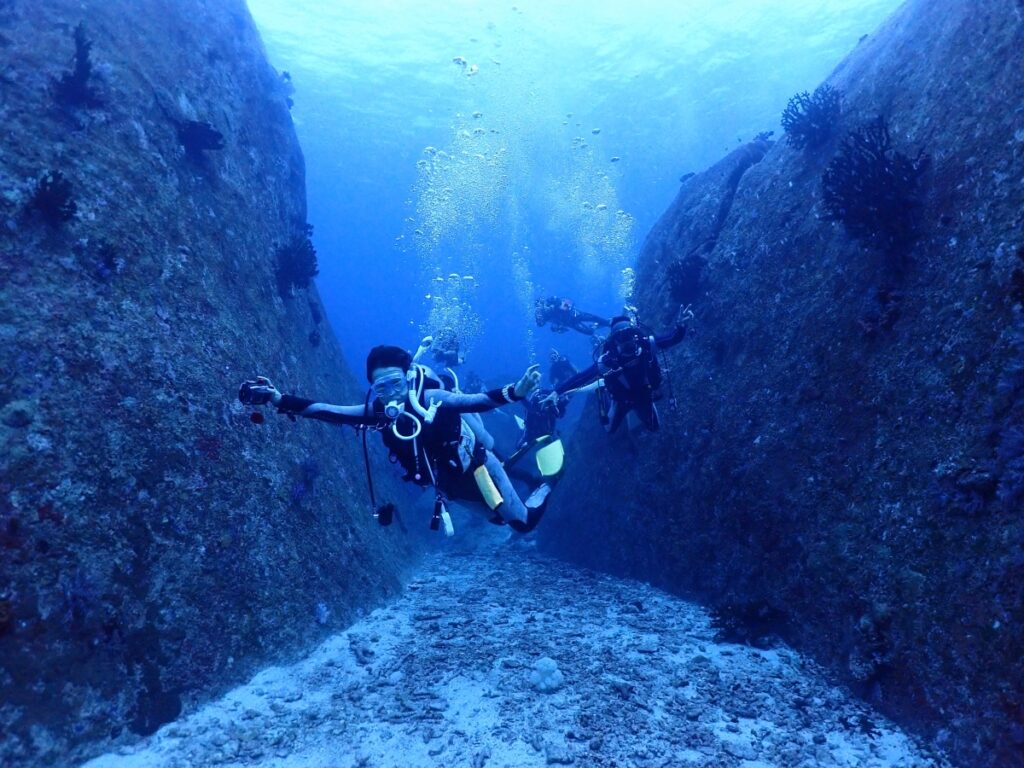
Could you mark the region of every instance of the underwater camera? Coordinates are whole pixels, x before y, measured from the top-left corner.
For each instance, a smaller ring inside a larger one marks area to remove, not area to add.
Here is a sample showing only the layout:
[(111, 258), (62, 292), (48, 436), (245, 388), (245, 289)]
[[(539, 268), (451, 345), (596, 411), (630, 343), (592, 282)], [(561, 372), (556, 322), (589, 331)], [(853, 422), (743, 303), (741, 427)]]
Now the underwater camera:
[[(271, 396), (269, 392), (263, 391), (261, 383), (255, 380), (247, 380), (242, 382), (239, 389), (238, 396), (239, 401), (246, 405), (263, 405), (270, 401)], [(257, 386), (261, 389), (256, 390)]]
[(377, 522), (382, 526), (389, 526), (392, 522), (394, 513), (396, 509), (395, 505), (389, 502), (379, 507), (376, 512)]

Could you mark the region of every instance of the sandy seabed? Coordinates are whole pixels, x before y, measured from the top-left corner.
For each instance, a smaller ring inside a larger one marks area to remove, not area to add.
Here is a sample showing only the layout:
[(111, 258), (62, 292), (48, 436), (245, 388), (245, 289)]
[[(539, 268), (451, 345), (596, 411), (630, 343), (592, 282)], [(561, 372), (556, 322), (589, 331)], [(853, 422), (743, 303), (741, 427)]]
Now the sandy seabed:
[(708, 615), (698, 606), (637, 582), (597, 574), (539, 556), (520, 541), (486, 554), (441, 553), (429, 557), (402, 597), (327, 641), (294, 666), (266, 668), (246, 684), (162, 729), (137, 745), (91, 760), (87, 768), (231, 766), (418, 768), (427, 766), (509, 768), (554, 765), (634, 767), (705, 766), (744, 768), (841, 766), (922, 768), (948, 765), (871, 709), (828, 682), (816, 665), (783, 645), (767, 651), (715, 641)]

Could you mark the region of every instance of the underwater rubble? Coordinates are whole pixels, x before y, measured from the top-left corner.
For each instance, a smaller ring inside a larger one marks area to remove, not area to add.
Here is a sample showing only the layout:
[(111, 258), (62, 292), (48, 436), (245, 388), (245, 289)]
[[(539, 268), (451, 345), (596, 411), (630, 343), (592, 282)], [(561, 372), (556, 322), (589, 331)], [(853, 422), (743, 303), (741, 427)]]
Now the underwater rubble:
[(85, 768), (153, 768), (195, 765), (330, 765), (339, 768), (431, 768), (438, 765), (519, 768), (550, 765), (611, 766), (764, 766), (888, 768), (943, 768), (948, 764), (830, 682), (814, 663), (782, 645), (764, 650), (715, 640), (709, 617), (698, 607), (643, 584), (615, 579), (537, 556), (519, 543), (485, 554), (446, 552), (429, 557), (402, 597), (332, 637), (298, 663), (265, 669), (244, 685), (164, 728), (139, 744), (92, 760)]

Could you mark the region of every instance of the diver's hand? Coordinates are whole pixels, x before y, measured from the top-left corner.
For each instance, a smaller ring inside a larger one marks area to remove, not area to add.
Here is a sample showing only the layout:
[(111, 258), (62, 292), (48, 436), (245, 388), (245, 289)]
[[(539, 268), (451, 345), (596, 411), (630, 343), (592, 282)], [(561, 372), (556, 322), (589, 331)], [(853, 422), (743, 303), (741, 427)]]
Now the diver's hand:
[(418, 348), (413, 357), (413, 362), (418, 362), (420, 359), (427, 351), (431, 347), (433, 340), (432, 336), (428, 335), (422, 339)]
[(676, 321), (676, 326), (685, 326), (694, 319), (694, 313), (692, 310), (692, 305), (680, 305)]
[(251, 392), (263, 394), (269, 396), (269, 401), (276, 406), (282, 398), (281, 394), (267, 377), (256, 376), (256, 385), (251, 387)]
[(551, 391), (538, 402), (545, 408), (553, 406), (557, 406), (560, 398), (559, 394), (555, 391)]
[(532, 364), (526, 371), (520, 379), (515, 385), (514, 389), (515, 395), (519, 398), (524, 398), (536, 389), (540, 385), (541, 375), (538, 364)]
[(554, 411), (559, 416), (561, 416), (564, 403), (567, 399), (564, 395), (560, 396), (557, 392), (553, 391), (539, 400), (538, 405), (541, 411), (546, 412)]

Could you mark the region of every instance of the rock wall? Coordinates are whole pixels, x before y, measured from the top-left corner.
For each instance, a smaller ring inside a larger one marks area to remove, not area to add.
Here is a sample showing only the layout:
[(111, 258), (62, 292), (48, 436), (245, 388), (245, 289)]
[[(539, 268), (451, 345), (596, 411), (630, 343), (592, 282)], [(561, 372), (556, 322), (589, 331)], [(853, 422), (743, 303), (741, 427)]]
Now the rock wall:
[[(694, 302), (696, 331), (668, 356), (677, 411), (663, 401), (661, 433), (605, 436), (591, 413), (570, 451), (566, 478), (540, 535), (543, 550), (593, 566), (637, 576), (715, 604), (723, 634), (757, 643), (776, 633), (816, 655), (882, 709), (930, 735), (966, 765), (1024, 765), (1024, 526), (1019, 515), (1024, 501), (1024, 28), (1020, 4), (1006, 0), (910, 0), (877, 33), (863, 40), (828, 81), (846, 94), (840, 129), (826, 146), (801, 152), (784, 143), (755, 142), (684, 182), (677, 198), (649, 235), (639, 260), (637, 298), (642, 317), (660, 330), (681, 302)], [(821, 177), (846, 132), (881, 114), (888, 119), (896, 149), (912, 157), (928, 153), (916, 242), (905, 263), (863, 246), (823, 216)]]
[(369, 517), (361, 452), (351, 431), (269, 415), (265, 424), (255, 424), (236, 398), (238, 383), (258, 372), (270, 375), (281, 388), (335, 401), (361, 402), (362, 388), (347, 374), (315, 289), (282, 291), (275, 280), (276, 250), (302, 232), (306, 217), (303, 161), (289, 113), (287, 86), (270, 66), (243, 0), (0, 0), (0, 342), (0, 764), (49, 764), (81, 758), (100, 747), (151, 732), (202, 696), (244, 678), (254, 666), (306, 646), (398, 588), (402, 564), (413, 549), (397, 530), (383, 534)]

